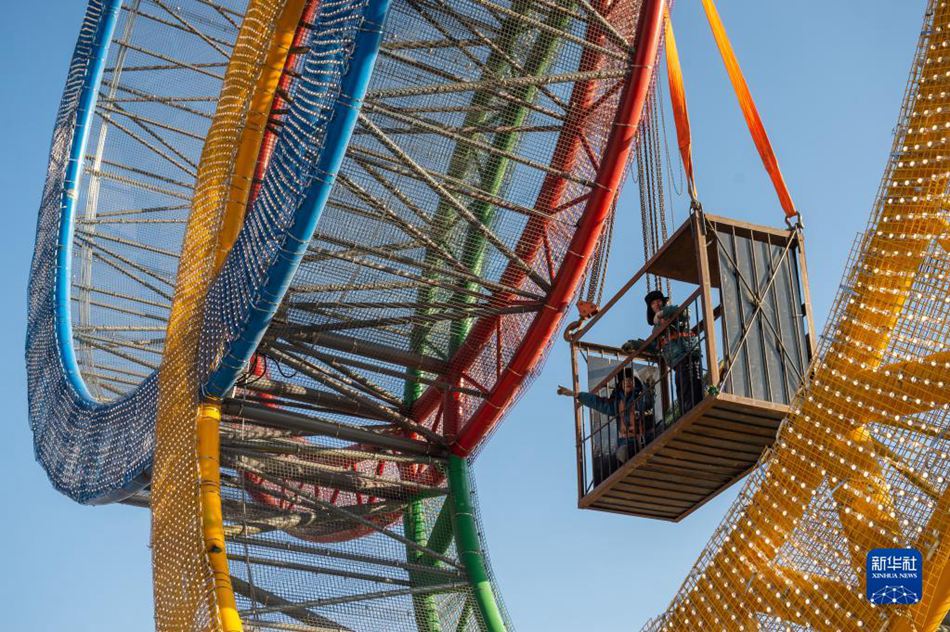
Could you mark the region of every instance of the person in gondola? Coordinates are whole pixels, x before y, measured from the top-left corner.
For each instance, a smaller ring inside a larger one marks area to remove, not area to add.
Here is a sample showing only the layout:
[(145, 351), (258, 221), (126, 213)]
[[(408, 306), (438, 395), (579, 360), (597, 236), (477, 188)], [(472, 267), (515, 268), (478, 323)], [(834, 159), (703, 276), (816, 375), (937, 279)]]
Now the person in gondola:
[(698, 337), (690, 328), (688, 313), (685, 309), (677, 315), (681, 307), (670, 303), (669, 298), (658, 290), (654, 290), (645, 295), (647, 323), (653, 325), (653, 333), (662, 332), (648, 346), (643, 339), (628, 340), (622, 347), (625, 352), (630, 353), (640, 350), (660, 355), (673, 372), (676, 394), (679, 405), (679, 414), (683, 415), (704, 398), (700, 345)]
[[(615, 452), (618, 461), (624, 462), (646, 443), (652, 440), (654, 431), (654, 403), (652, 390), (636, 375), (632, 368), (627, 366), (618, 373), (614, 389), (608, 397), (602, 397), (585, 391), (576, 394), (578, 401), (584, 406), (608, 416), (618, 424), (618, 445)], [(575, 393), (563, 386), (558, 386), (557, 394), (574, 397)]]

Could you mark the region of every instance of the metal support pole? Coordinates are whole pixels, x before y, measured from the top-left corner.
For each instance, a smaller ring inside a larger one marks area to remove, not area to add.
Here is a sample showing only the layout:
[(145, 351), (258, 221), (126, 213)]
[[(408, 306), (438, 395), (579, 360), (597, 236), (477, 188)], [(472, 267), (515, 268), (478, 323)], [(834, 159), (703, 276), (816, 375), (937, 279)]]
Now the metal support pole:
[(572, 376), (572, 389), (575, 394), (573, 401), (575, 424), (576, 456), (577, 466), (578, 504), (585, 493), (584, 466), (583, 423), (583, 409), (576, 395), (580, 392), (580, 383), (577, 344), (571, 338), (570, 345)]
[(808, 340), (809, 360), (813, 359), (817, 353), (817, 344), (818, 332), (816, 331), (813, 319), (811, 297), (806, 261), (805, 249), (803, 235), (801, 229), (796, 229), (794, 237), (796, 241), (800, 278), (802, 286), (805, 316), (808, 328)]
[(463, 458), (453, 455), (449, 459), (448, 478), (451, 491), (450, 500), (452, 507), (456, 547), (471, 586), (473, 599), (478, 609), (487, 632), (506, 632), (506, 626), (498, 604), (488, 572), (485, 555), (482, 549), (476, 520), (467, 461)]
[(250, 404), (236, 400), (226, 399), (222, 410), (225, 414), (249, 420), (259, 424), (280, 428), (300, 431), (311, 434), (328, 436), (345, 441), (378, 446), (385, 449), (391, 449), (406, 453), (441, 456), (445, 454), (445, 450), (437, 446), (423, 442), (394, 435), (378, 433), (345, 424), (315, 419), (309, 416), (271, 409), (265, 406)]
[(710, 385), (718, 388), (720, 384), (719, 363), (716, 346), (716, 333), (714, 307), (712, 303), (710, 267), (706, 237), (706, 225), (701, 211), (691, 214), (694, 242), (696, 249), (697, 263), (700, 277), (703, 317), (703, 324), (708, 362), (709, 380)]

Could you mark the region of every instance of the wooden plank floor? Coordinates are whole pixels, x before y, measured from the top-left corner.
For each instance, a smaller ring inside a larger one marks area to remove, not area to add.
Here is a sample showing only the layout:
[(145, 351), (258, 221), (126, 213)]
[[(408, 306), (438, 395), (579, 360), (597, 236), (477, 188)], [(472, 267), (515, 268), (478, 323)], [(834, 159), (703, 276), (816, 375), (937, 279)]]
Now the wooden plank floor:
[(722, 393), (716, 396), (708, 396), (579, 501), (579, 507), (678, 522), (730, 486), (754, 467), (765, 448), (773, 443), (780, 421), (791, 411), (788, 406), (752, 400)]

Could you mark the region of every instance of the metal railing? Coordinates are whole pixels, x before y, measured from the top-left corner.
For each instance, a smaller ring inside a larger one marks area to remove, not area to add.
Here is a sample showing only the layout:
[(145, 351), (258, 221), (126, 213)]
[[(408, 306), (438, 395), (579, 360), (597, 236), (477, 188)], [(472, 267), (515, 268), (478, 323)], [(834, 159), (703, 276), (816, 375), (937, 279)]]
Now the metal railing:
[[(786, 405), (800, 385), (814, 351), (813, 330), (801, 230), (786, 231), (748, 224), (725, 218), (694, 213), (676, 232), (598, 311), (570, 326), (564, 336), (571, 345), (574, 393), (588, 392), (602, 399), (574, 397), (579, 499), (583, 497), (619, 467), (620, 463), (634, 456), (710, 392), (755, 402)], [(584, 340), (595, 325), (635, 289), (646, 290), (648, 274), (675, 280), (696, 288), (669, 317), (669, 325), (656, 331), (630, 351)], [(623, 415), (602, 403), (620, 396), (614, 392), (621, 369), (630, 366), (652, 368), (652, 421), (642, 400), (637, 417), (637, 402), (626, 402)], [(587, 366), (588, 388), (581, 388), (581, 357)], [(602, 366), (595, 380), (590, 379), (592, 357)], [(612, 412), (606, 415), (587, 410), (592, 405)], [(601, 370), (609, 359), (609, 371)]]
[[(620, 348), (581, 341), (580, 337), (588, 328), (581, 329), (575, 336), (570, 335), (574, 394), (587, 393), (598, 399), (582, 398), (600, 407), (601, 412), (583, 403), (580, 396), (575, 396), (575, 420), (577, 449), (579, 497), (583, 497), (667, 429), (686, 412), (701, 401), (716, 381), (710, 383), (706, 322), (703, 318), (703, 288), (697, 288), (671, 315), (666, 327), (654, 330), (637, 348), (628, 353)], [(623, 396), (619, 377), (628, 366), (641, 381), (643, 389), (638, 396)], [(604, 375), (585, 389), (582, 385), (581, 359), (589, 376)]]

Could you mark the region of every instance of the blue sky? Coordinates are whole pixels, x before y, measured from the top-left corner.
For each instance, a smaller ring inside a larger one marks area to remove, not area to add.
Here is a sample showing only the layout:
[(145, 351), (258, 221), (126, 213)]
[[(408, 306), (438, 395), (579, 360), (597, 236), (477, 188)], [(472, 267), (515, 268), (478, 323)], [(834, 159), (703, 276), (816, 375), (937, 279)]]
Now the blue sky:
[[(0, 58), (4, 61), (0, 121), (6, 145), (0, 161), (0, 182), (6, 197), (0, 283), (5, 309), (0, 312), (0, 385), (7, 403), (5, 440), (0, 445), (3, 515), (0, 525), (0, 592), (6, 605), (0, 628), (14, 630), (118, 631), (151, 629), (152, 617), (147, 513), (124, 507), (81, 507), (54, 492), (34, 459), (27, 418), (23, 350), (27, 276), (52, 124), (83, 9), (81, 1), (47, 0), (41, 16), (34, 4), (5, 1), (0, 30)], [(855, 234), (865, 225), (886, 159), (925, 4), (921, 1), (807, 0), (782, 3), (757, 0), (721, 0), (719, 9), (775, 147), (789, 187), (805, 219), (808, 260), (817, 326), (822, 328)], [(508, 610), (521, 631), (634, 630), (665, 607), (738, 490), (732, 489), (677, 525), (577, 509), (572, 418), (569, 400), (553, 396), (555, 385), (570, 381), (566, 345), (556, 344), (544, 369), (481, 454), (475, 466), (485, 533)], [(780, 226), (782, 214), (745, 128), (698, 2), (679, 0), (673, 14), (684, 69), (694, 136), (694, 155), (700, 196), (708, 212)], [(610, 295), (643, 261), (635, 186), (623, 194), (606, 294)], [(622, 340), (645, 333), (618, 329), (607, 334)], [(643, 309), (638, 303), (630, 320), (639, 328)], [(675, 217), (681, 222), (687, 211), (680, 198)]]

